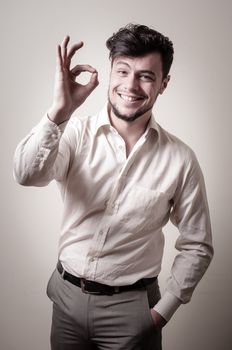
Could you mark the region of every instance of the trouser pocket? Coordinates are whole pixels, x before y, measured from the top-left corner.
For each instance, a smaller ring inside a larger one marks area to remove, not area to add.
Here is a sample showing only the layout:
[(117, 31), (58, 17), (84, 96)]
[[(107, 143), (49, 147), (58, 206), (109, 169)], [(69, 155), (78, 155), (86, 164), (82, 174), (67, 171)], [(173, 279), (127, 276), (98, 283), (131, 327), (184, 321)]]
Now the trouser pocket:
[(52, 274), (48, 282), (46, 292), (47, 295), (51, 301), (55, 301), (53, 300), (54, 298), (54, 293), (56, 282), (56, 278), (57, 270), (55, 269)]
[(144, 306), (147, 317), (150, 322), (151, 326), (153, 326), (155, 329), (155, 323), (153, 319), (151, 314), (151, 310), (161, 298), (160, 290), (159, 287), (157, 279), (155, 282), (150, 285), (146, 287), (146, 292), (145, 290), (143, 295), (144, 301)]

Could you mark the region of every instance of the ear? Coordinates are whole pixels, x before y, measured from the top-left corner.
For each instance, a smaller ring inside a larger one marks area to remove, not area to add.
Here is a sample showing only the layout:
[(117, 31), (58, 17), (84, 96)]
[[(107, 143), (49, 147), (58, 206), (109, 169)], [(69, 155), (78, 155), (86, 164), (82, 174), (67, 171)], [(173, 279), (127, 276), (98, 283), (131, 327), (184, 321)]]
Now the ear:
[(160, 91), (159, 89), (159, 94), (162, 94), (166, 88), (170, 79), (170, 75), (169, 75), (165, 78), (164, 78), (161, 84)]

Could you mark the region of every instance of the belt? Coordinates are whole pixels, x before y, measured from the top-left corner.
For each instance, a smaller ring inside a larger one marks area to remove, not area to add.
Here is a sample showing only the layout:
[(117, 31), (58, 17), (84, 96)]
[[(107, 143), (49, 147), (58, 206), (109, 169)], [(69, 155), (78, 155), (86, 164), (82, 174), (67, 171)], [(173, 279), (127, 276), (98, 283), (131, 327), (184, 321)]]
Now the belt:
[(116, 293), (120, 293), (125, 291), (129, 291), (137, 289), (144, 288), (148, 285), (154, 282), (157, 278), (157, 277), (141, 279), (134, 283), (134, 284), (122, 286), (111, 286), (103, 284), (93, 281), (85, 280), (87, 279), (77, 277), (71, 274), (64, 270), (62, 265), (61, 264), (59, 260), (57, 264), (57, 269), (58, 271), (61, 275), (63, 279), (68, 281), (73, 284), (81, 288), (83, 292), (88, 294), (105, 295), (112, 295)]

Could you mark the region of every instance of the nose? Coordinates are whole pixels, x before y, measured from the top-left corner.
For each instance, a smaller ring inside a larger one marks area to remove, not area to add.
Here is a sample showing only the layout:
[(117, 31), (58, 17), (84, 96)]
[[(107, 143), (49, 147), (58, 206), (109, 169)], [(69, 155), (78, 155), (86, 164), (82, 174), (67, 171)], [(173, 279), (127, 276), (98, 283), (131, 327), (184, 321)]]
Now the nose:
[(137, 91), (139, 88), (139, 81), (136, 76), (135, 74), (131, 73), (130, 75), (129, 73), (124, 82), (124, 89), (127, 91)]

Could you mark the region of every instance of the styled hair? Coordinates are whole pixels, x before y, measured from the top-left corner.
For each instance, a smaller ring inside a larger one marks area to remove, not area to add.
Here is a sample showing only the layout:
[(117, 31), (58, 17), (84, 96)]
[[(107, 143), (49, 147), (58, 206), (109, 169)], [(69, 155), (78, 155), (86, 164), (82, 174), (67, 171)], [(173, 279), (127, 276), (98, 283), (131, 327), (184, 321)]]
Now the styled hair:
[(137, 57), (142, 56), (149, 53), (155, 52), (160, 53), (162, 62), (162, 68), (163, 78), (167, 77), (168, 74), (173, 61), (173, 57), (174, 53), (173, 44), (169, 39), (159, 32), (144, 25), (134, 24), (130, 23), (122, 28), (121, 28), (109, 38), (106, 42), (106, 46), (110, 51), (109, 58), (113, 61), (115, 57), (120, 56), (124, 56)]

